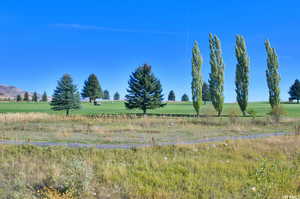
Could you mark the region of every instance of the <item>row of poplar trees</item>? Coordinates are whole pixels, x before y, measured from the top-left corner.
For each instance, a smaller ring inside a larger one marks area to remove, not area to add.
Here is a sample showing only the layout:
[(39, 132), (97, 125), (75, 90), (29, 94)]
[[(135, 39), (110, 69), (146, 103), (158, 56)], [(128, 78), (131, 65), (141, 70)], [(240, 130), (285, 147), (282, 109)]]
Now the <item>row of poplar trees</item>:
[[(218, 37), (215, 35), (209, 34), (210, 60), (211, 71), (209, 75), (209, 89), (212, 104), (220, 117), (223, 110), (224, 98), (224, 63), (222, 53), (221, 43)], [(236, 94), (236, 98), (242, 113), (246, 116), (248, 101), (249, 79), (249, 73), (250, 61), (244, 37), (237, 34), (236, 38), (235, 55), (237, 60), (235, 78)], [(279, 64), (277, 55), (275, 49), (271, 47), (270, 41), (266, 40), (265, 42), (265, 46), (267, 54), (267, 64), (266, 77), (269, 90), (269, 102), (272, 108), (272, 109), (280, 105), (280, 90), (279, 86), (280, 80), (280, 76), (278, 70)], [(191, 85), (193, 106), (198, 116), (202, 103), (202, 90), (203, 80), (201, 71), (202, 69), (203, 59), (200, 52), (199, 46), (197, 41), (195, 41), (192, 51), (192, 81)]]

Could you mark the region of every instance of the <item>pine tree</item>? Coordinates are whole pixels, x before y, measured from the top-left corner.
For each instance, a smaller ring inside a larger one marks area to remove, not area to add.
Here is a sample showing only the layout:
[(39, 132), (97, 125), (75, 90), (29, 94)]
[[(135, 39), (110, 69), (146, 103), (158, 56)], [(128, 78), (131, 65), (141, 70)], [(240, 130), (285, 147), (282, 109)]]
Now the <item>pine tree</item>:
[(300, 96), (300, 82), (297, 78), (294, 83), (290, 88), (289, 93), (291, 101), (292, 100), (297, 100), (297, 104), (299, 104)]
[(38, 100), (38, 97), (36, 92), (34, 92), (32, 97), (32, 101), (35, 102), (39, 101)]
[(218, 113), (218, 116), (222, 116), (221, 115), (223, 109), (224, 99), (224, 93), (223, 95), (224, 89), (224, 64), (222, 56), (221, 44), (220, 41), (216, 35), (209, 34), (210, 54), (210, 60), (211, 70), (209, 83), (211, 99), (213, 105), (215, 109)]
[(176, 99), (175, 93), (172, 89), (169, 93), (168, 97), (168, 101), (175, 101)]
[(120, 95), (117, 91), (114, 95), (113, 99), (116, 101), (120, 100)]
[(46, 92), (44, 92), (42, 96), (42, 100), (43, 102), (47, 102), (48, 101), (48, 97)]
[(160, 81), (155, 77), (152, 71), (152, 67), (150, 65), (144, 64), (136, 69), (132, 74), (128, 83), (129, 85), (129, 89), (127, 89), (128, 94), (125, 97), (126, 100), (125, 105), (128, 109), (133, 109), (137, 108), (142, 110), (145, 115), (148, 109), (153, 109), (165, 106), (166, 104), (163, 103), (163, 97), (161, 85)]
[(30, 93), (26, 92), (25, 91), (23, 100), (25, 101), (29, 101), (29, 94)]
[(16, 97), (16, 101), (18, 102), (22, 101), (22, 98), (20, 94), (19, 93)]
[(183, 94), (182, 98), (181, 96), (181, 101), (184, 102), (188, 102), (189, 100), (189, 98), (187, 94)]
[(110, 95), (108, 90), (104, 90), (103, 97), (104, 100), (110, 100)]
[(205, 105), (209, 100), (210, 102), (210, 96), (209, 85), (205, 82), (204, 81), (202, 88), (202, 99), (204, 102)]
[(94, 103), (96, 106), (96, 101), (97, 99), (102, 97), (102, 90), (100, 84), (96, 75), (94, 74), (90, 74), (88, 78), (84, 83), (84, 86), (81, 95), (84, 98), (89, 98), (89, 101)]
[(275, 49), (271, 47), (270, 43), (267, 39), (265, 42), (265, 46), (267, 53), (267, 67), (266, 74), (267, 82), (269, 90), (269, 102), (272, 108), (273, 109), (279, 105), (280, 103), (280, 89), (279, 85), (280, 81), (280, 77), (278, 69), (279, 67), (278, 58)]
[(235, 83), (236, 89), (235, 89), (237, 96), (237, 101), (242, 112), (244, 116), (246, 115), (246, 111), (248, 102), (248, 97), (249, 77), (249, 65), (250, 63), (245, 41), (243, 37), (239, 35), (236, 38), (236, 42), (235, 53), (237, 61), (236, 70)]
[(80, 107), (80, 96), (78, 91), (76, 85), (73, 84), (73, 81), (71, 76), (67, 74), (65, 74), (58, 82), (58, 84), (56, 88), (52, 97), (52, 100), (50, 104), (52, 107), (53, 111), (58, 111), (65, 110), (67, 116), (69, 115), (69, 111), (73, 109), (79, 109)]
[(194, 46), (192, 50), (192, 84), (191, 82), (192, 96), (193, 106), (197, 114), (198, 117), (199, 115), (200, 107), (202, 103), (202, 76), (201, 72), (203, 60), (200, 54), (200, 51), (197, 40), (194, 42)]

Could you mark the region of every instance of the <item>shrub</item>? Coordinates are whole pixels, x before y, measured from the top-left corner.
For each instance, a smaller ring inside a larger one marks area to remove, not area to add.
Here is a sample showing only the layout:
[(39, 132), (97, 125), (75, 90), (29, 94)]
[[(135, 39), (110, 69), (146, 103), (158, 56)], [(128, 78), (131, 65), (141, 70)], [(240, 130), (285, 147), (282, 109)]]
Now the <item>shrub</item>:
[(282, 106), (278, 105), (279, 106), (274, 106), (269, 114), (271, 117), (272, 121), (277, 123), (280, 122), (280, 121), (282, 117), (282, 116), (286, 115), (286, 112)]
[(250, 117), (251, 115), (252, 119), (255, 119), (257, 115), (257, 111), (256, 111), (253, 109), (248, 109), (247, 111), (247, 115), (248, 113)]

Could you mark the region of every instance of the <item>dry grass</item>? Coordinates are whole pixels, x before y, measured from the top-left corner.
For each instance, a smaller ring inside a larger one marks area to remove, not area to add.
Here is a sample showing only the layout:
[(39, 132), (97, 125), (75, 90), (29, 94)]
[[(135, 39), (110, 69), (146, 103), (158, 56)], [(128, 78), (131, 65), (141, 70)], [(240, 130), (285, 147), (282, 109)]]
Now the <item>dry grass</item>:
[(237, 141), (232, 141), (217, 143), (148, 148), (144, 149), (120, 150), (72, 149), (58, 147), (52, 148), (41, 148), (30, 146), (0, 146), (0, 198), (9, 199), (29, 198), (70, 199), (83, 198), (87, 199), (110, 198), (114, 199), (135, 198), (159, 199), (188, 198), (252, 198), (281, 198), (286, 195), (292, 195), (296, 196), (300, 194), (300, 136), (283, 136), (265, 139)]

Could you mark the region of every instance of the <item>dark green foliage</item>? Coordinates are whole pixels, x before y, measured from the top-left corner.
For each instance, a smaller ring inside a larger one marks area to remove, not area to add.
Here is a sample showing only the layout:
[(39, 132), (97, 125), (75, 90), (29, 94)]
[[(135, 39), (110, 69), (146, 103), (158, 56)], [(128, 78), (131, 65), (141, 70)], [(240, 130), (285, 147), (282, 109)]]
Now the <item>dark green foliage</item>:
[(175, 93), (172, 89), (169, 93), (168, 97), (168, 101), (175, 101), (176, 99)]
[(246, 111), (248, 102), (248, 97), (249, 77), (249, 65), (250, 63), (245, 41), (243, 37), (239, 35), (236, 38), (236, 42), (235, 53), (237, 61), (236, 70), (235, 83), (236, 89), (235, 89), (237, 96), (237, 101), (242, 112), (244, 116), (246, 115)]
[(38, 100), (38, 97), (36, 92), (34, 92), (32, 97), (32, 101), (35, 102), (39, 101)]
[(224, 64), (222, 54), (221, 44), (220, 41), (216, 35), (209, 34), (210, 56), (210, 60), (211, 70), (209, 82), (210, 91), (211, 99), (213, 105), (215, 109), (218, 113), (218, 116), (222, 116), (221, 115), (223, 109), (224, 99)]
[(120, 100), (120, 95), (117, 91), (114, 95), (113, 99), (116, 100)]
[(199, 115), (200, 107), (202, 104), (202, 76), (201, 72), (202, 66), (203, 61), (201, 56), (199, 47), (197, 41), (195, 41), (194, 44), (192, 51), (192, 84), (191, 82), (192, 96), (193, 106), (197, 114), (197, 116)]
[(181, 99), (182, 102), (188, 102), (189, 100), (189, 98), (187, 94), (183, 94), (182, 98)]
[(26, 92), (25, 91), (23, 100), (25, 101), (29, 101), (29, 94), (30, 93)]
[(87, 79), (84, 83), (84, 86), (81, 95), (84, 98), (89, 98), (89, 101), (94, 103), (96, 106), (96, 101), (97, 99), (102, 97), (102, 90), (100, 84), (96, 75), (95, 74), (91, 74), (90, 76), (89, 74), (88, 81)]
[(209, 101), (210, 101), (210, 96), (209, 85), (205, 82), (204, 81), (202, 88), (202, 100), (203, 100), (205, 104)]
[(79, 109), (80, 107), (80, 96), (78, 91), (76, 85), (73, 84), (73, 81), (71, 76), (67, 74), (65, 74), (58, 82), (58, 84), (56, 88), (52, 97), (52, 100), (50, 104), (52, 106), (52, 110), (57, 111), (65, 110), (66, 111), (66, 115), (69, 115), (69, 111), (72, 109)]
[(152, 68), (150, 65), (144, 64), (136, 69), (132, 74), (128, 83), (129, 85), (129, 89), (127, 89), (128, 94), (125, 97), (126, 101), (125, 104), (126, 108), (130, 109), (134, 109), (137, 108), (143, 110), (144, 114), (146, 114), (147, 109), (153, 109), (165, 106), (166, 104), (163, 103), (163, 97), (161, 85), (160, 81), (156, 78), (152, 72)]
[(16, 98), (17, 102), (23, 101), (22, 100), (22, 99), (21, 95), (17, 95)]
[(291, 101), (292, 100), (297, 100), (298, 105), (299, 104), (300, 96), (300, 82), (297, 78), (294, 83), (290, 88), (289, 93)]
[(42, 100), (43, 102), (47, 102), (48, 101), (48, 97), (46, 92), (44, 92), (42, 96)]
[(265, 42), (265, 46), (267, 53), (267, 68), (266, 72), (267, 82), (269, 90), (269, 102), (272, 108), (272, 109), (280, 104), (280, 89), (279, 85), (280, 81), (280, 77), (278, 69), (279, 67), (278, 58), (275, 49), (271, 47), (270, 43), (268, 40)]
[(103, 97), (104, 100), (110, 100), (110, 95), (108, 90), (104, 90)]

